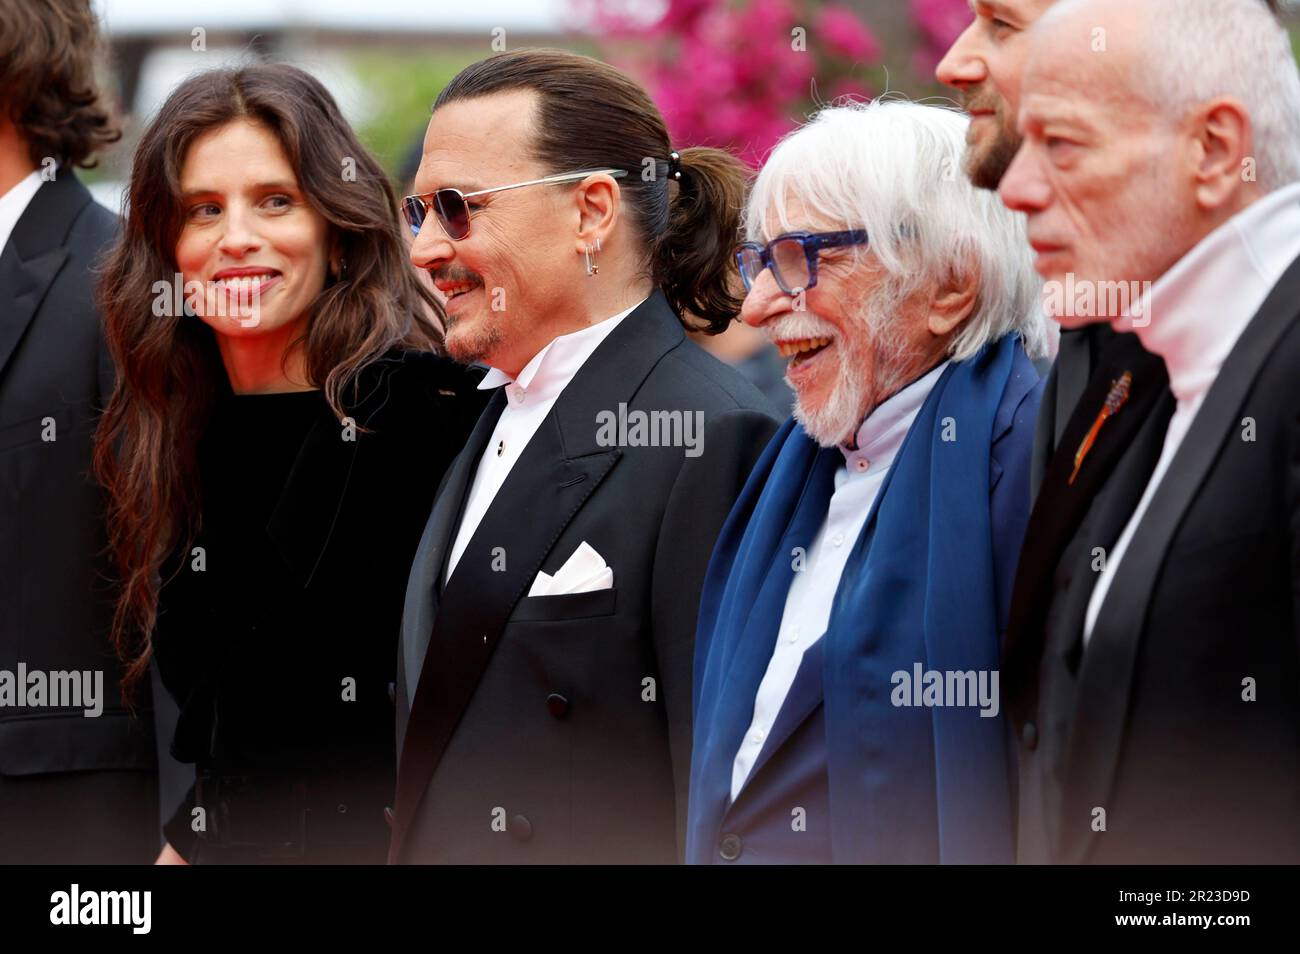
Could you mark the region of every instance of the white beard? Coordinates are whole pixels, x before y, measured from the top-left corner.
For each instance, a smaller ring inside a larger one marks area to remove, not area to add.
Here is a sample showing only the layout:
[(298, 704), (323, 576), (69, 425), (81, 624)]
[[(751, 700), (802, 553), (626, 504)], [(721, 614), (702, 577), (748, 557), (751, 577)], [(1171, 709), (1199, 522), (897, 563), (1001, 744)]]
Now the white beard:
[(821, 406), (809, 409), (797, 398), (794, 413), (795, 419), (821, 447), (831, 447), (851, 440), (863, 421), (875, 407), (905, 384), (906, 369), (910, 364), (910, 350), (906, 339), (891, 323), (885, 309), (880, 307), (874, 297), (864, 308), (850, 338), (842, 333), (836, 337), (836, 383), (829, 397)]

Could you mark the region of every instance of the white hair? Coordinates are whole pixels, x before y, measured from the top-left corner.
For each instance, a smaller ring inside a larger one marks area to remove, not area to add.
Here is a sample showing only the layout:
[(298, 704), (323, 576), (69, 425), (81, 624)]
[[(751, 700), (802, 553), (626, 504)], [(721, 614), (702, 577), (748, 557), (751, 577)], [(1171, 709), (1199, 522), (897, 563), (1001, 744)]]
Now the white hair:
[[(789, 231), (863, 228), (869, 235), (869, 250), (888, 274), (888, 292), (895, 304), (932, 281), (977, 268), (979, 279), (978, 298), (973, 312), (949, 344), (953, 361), (973, 358), (985, 344), (1018, 332), (1030, 357), (1043, 357), (1047, 351), (1047, 331), (1040, 303), (1040, 280), (1034, 270), (1022, 214), (1009, 211), (994, 192), (974, 188), (963, 172), (968, 120), (956, 110), (893, 98), (827, 107), (776, 145), (752, 188), (745, 216), (747, 237), (758, 242)], [(794, 196), (800, 200), (810, 221), (790, 222), (785, 204)]]
[[(1257, 183), (1266, 194), (1300, 179), (1300, 73), (1288, 33), (1262, 0), (1145, 0), (1138, 5), (1155, 35), (1147, 45), (1150, 52), (1134, 75), (1140, 94), (1172, 121), (1180, 121), (1198, 105), (1226, 95), (1241, 101), (1251, 120)], [(1039, 22), (1045, 26), (1077, 11), (1085, 11), (1096, 0), (1061, 0)]]

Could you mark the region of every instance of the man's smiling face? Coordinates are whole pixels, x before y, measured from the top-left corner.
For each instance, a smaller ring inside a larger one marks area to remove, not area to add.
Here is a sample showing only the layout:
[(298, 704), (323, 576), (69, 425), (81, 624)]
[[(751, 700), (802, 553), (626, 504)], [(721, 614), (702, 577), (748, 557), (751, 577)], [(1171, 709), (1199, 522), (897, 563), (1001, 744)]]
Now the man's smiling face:
[[(769, 268), (759, 273), (742, 305), (741, 320), (763, 331), (788, 360), (787, 379), (797, 396), (795, 415), (811, 437), (825, 447), (848, 440), (872, 409), (906, 382), (915, 369), (917, 355), (923, 353), (923, 319), (912, 300), (892, 306), (885, 291), (890, 276), (864, 245), (824, 249), (818, 256), (817, 284), (798, 297), (782, 292)], [(847, 227), (813, 215), (797, 195), (786, 196), (784, 220), (807, 232), (840, 231)], [(783, 220), (775, 209), (765, 218), (774, 224)], [(767, 242), (776, 236), (763, 234), (758, 241)]]
[[(453, 358), (463, 363), (483, 362), (514, 375), (553, 337), (548, 321), (571, 297), (575, 258), (572, 248), (578, 217), (570, 188), (543, 185), (499, 192), (468, 199), (471, 221), (469, 235), (452, 242), (431, 210), (410, 249), (410, 261), (428, 272), (447, 301), (446, 347)], [(468, 193), (541, 178), (552, 173), (530, 155), (537, 95), (530, 91), (515, 91), (451, 102), (434, 111), (425, 137), (424, 154), (415, 179), (417, 194), (449, 187)]]

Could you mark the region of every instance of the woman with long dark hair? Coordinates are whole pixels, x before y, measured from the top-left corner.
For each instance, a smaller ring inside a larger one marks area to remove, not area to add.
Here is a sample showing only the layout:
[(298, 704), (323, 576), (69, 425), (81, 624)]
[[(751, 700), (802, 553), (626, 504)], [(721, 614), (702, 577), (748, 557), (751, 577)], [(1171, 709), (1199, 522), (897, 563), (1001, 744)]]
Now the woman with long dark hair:
[(381, 862), (394, 776), (392, 685), (404, 588), (413, 552), (443, 471), (459, 450), (482, 407), (476, 374), (441, 356), (441, 331), (423, 317), (444, 312), (406, 260), (393, 191), (320, 82), (287, 65), (255, 65), (194, 75), (172, 93), (136, 148), (123, 232), (104, 270), (100, 299), (118, 378), (98, 434), (95, 467), (110, 496), (109, 531), (121, 587), (113, 631), (130, 690), (146, 679), (151, 660), (181, 709), (171, 753), (196, 765), (196, 785), (170, 821), (160, 862)]

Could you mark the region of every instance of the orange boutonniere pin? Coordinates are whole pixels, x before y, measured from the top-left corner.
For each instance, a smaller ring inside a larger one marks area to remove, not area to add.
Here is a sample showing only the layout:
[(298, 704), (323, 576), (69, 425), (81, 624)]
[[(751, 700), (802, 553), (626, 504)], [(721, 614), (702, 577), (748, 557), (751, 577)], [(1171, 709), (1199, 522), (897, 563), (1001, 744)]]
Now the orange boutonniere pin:
[(1106, 420), (1118, 412), (1130, 397), (1132, 374), (1126, 370), (1119, 378), (1113, 381), (1104, 404), (1075, 454), (1073, 470), (1068, 481), (1068, 485), (1073, 485), (1084, 460), (1094, 444), (1100, 430)]

